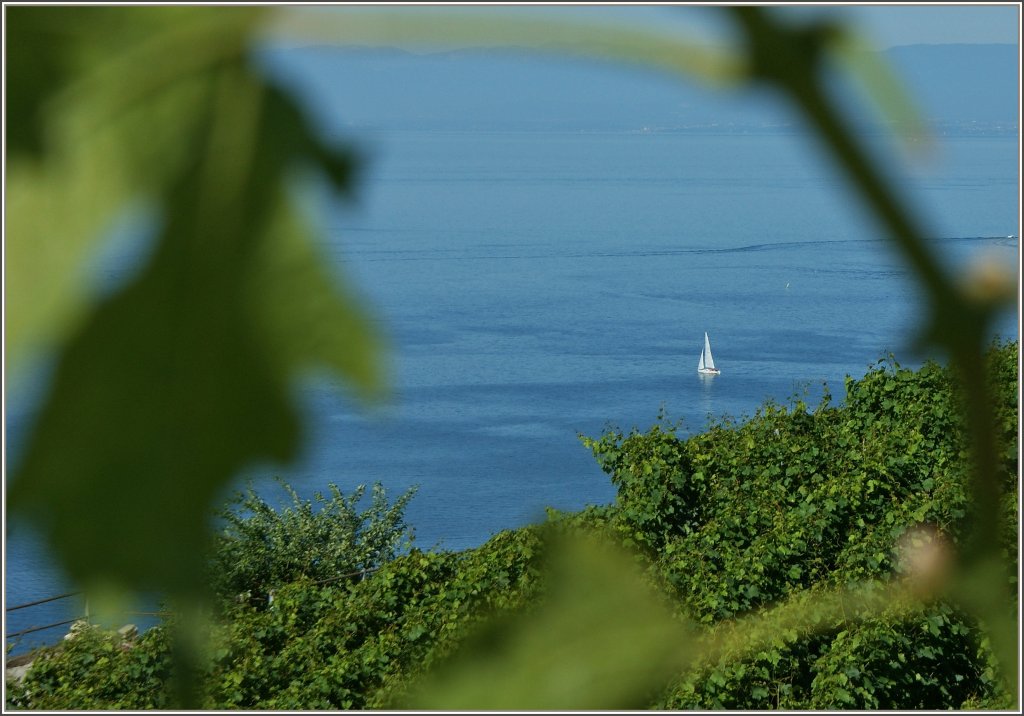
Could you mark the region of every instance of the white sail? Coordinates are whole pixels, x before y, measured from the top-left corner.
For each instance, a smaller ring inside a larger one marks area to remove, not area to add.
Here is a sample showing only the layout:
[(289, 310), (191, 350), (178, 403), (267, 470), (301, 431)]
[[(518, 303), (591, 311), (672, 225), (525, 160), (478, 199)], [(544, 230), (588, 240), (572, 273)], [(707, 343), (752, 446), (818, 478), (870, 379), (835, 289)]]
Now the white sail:
[(715, 366), (711, 350), (708, 334), (705, 331), (705, 337), (704, 350), (702, 356), (702, 362), (703, 366), (711, 370), (715, 370)]
[(707, 333), (705, 332), (704, 346), (701, 352), (698, 364), (698, 372), (703, 375), (716, 375), (721, 372), (715, 367), (714, 360), (712, 356), (709, 338)]

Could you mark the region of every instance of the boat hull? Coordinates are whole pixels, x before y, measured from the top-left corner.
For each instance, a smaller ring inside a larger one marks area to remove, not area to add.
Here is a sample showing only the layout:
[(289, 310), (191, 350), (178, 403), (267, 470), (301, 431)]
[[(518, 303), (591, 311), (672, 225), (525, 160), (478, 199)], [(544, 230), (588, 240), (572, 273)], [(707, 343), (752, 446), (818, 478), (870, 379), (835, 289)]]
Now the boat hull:
[(715, 369), (703, 368), (698, 369), (698, 373), (702, 375), (720, 375), (720, 370)]

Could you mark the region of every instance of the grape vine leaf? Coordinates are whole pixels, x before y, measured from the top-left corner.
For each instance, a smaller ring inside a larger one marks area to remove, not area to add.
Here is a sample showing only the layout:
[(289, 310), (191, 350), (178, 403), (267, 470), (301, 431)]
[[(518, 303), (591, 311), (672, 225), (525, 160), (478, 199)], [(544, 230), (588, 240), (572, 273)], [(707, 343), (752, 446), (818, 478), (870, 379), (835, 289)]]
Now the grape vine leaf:
[(409, 708), (429, 710), (549, 710), (646, 709), (653, 694), (697, 657), (697, 630), (672, 613), (641, 574), (633, 559), (618, 547), (595, 536), (562, 536), (552, 543), (546, 592), (540, 604), (526, 613), (492, 621), (478, 634), (470, 637), (453, 659), (436, 667), (410, 696)]
[[(68, 112), (63, 125), (73, 126), (81, 143), (43, 144), (40, 159), (27, 158), (13, 180), (29, 206), (43, 194), (51, 203), (65, 191), (79, 195), (84, 207), (92, 194), (109, 210), (136, 198), (133, 188), (156, 207), (160, 225), (154, 251), (145, 267), (119, 291), (80, 311), (58, 353), (53, 379), (7, 491), (11, 512), (34, 519), (74, 580), (82, 584), (109, 584), (126, 589), (181, 594), (199, 592), (212, 503), (237, 471), (257, 461), (287, 461), (297, 453), (302, 425), (288, 393), (291, 377), (306, 366), (325, 366), (339, 372), (366, 395), (376, 394), (383, 382), (377, 359), (380, 344), (368, 319), (325, 266), (288, 189), (297, 169), (317, 170), (338, 190), (350, 189), (355, 162), (350, 152), (323, 143), (292, 100), (250, 69), (244, 49), (255, 16), (250, 9), (177, 9), (171, 25), (148, 34), (131, 67), (115, 72), (101, 62), (86, 67), (72, 86), (88, 88), (39, 105)], [(98, 175), (66, 173), (100, 148), (110, 149)], [(46, 233), (11, 231), (8, 240), (19, 258), (32, 254), (26, 240)], [(94, 213), (91, 222), (62, 222), (73, 243), (102, 223)], [(167, 48), (188, 40), (189, 55), (165, 57)], [(33, 287), (23, 284), (12, 300), (30, 302)], [(140, 60), (147, 51), (159, 53), (164, 62), (149, 66)], [(13, 229), (33, 226), (33, 217), (21, 215)], [(214, 50), (194, 43), (199, 36), (216, 43)], [(169, 162), (149, 168), (144, 160), (161, 157)], [(88, 240), (81, 240), (77, 258), (87, 253)], [(16, 44), (33, 35), (11, 37)]]

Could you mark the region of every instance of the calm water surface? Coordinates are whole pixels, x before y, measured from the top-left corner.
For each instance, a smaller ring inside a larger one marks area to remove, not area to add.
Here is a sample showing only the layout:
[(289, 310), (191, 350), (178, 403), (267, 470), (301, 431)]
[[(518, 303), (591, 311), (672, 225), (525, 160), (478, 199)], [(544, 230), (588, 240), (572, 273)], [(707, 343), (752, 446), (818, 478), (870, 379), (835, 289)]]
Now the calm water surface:
[[(795, 136), (596, 133), (461, 133), (409, 132), (360, 136), (374, 152), (358, 203), (332, 206), (321, 214), (328, 253), (340, 274), (361, 296), (393, 346), (388, 360), (395, 395), (387, 404), (367, 411), (326, 381), (308, 380), (296, 388), (306, 414), (309, 439), (300, 463), (285, 469), (268, 465), (246, 474), (272, 502), (282, 497), (270, 478), (283, 474), (305, 496), (333, 481), (347, 491), (361, 483), (382, 482), (393, 494), (420, 485), (407, 513), (420, 547), (462, 548), (479, 544), (496, 532), (542, 518), (545, 506), (572, 510), (613, 500), (614, 490), (576, 436), (598, 434), (607, 426), (647, 428), (661, 409), (691, 432), (701, 430), (709, 416), (749, 416), (767, 398), (784, 403), (796, 394), (817, 402), (824, 381), (839, 400), (845, 375), (858, 376), (890, 350), (909, 366), (921, 361), (911, 350), (920, 297), (875, 225), (844, 194), (845, 186), (807, 143)], [(952, 137), (941, 140), (939, 161), (898, 177), (914, 205), (926, 215), (935, 246), (956, 266), (983, 252), (1016, 267), (1018, 222), (1017, 138)], [(13, 604), (59, 593), (68, 586), (37, 541), (18, 531), (7, 541), (5, 598)], [(63, 618), (69, 605), (11, 614), (7, 631)], [(707, 380), (695, 373), (704, 331), (709, 333), (721, 375)], [(26, 401), (9, 407), (8, 437), (15, 448), (32, 407)], [(1008, 315), (998, 328), (1002, 336), (1017, 337), (1017, 316)], [(113, 278), (127, 269), (114, 258), (106, 269)]]

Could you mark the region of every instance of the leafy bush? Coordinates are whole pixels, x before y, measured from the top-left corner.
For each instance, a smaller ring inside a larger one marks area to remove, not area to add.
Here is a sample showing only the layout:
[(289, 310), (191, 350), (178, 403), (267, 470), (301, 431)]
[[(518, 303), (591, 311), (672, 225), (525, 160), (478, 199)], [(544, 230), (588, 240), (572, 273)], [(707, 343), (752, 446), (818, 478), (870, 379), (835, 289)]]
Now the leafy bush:
[(16, 709), (54, 710), (71, 709), (144, 709), (165, 708), (169, 707), (168, 688), (172, 661), (166, 631), (161, 627), (155, 627), (133, 641), (125, 641), (118, 633), (93, 626), (86, 626), (56, 648), (40, 653), (33, 662), (30, 670), (20, 682), (7, 681), (7, 706)]
[[(819, 629), (802, 628), (782, 629), (765, 647), (746, 654), (730, 654), (715, 663), (684, 673), (653, 705), (658, 709), (809, 710), (885, 709), (892, 710), (968, 708), (970, 703), (999, 704), (1007, 699), (994, 670), (989, 649), (972, 621), (947, 604), (922, 605), (908, 613), (895, 610), (862, 621), (852, 608), (848, 620), (836, 620)], [(816, 589), (807, 592), (808, 610), (812, 610)]]
[(584, 445), (591, 449), (602, 468), (618, 488), (617, 503), (621, 523), (628, 525), (627, 544), (634, 542), (654, 551), (662, 549), (672, 538), (691, 533), (700, 521), (702, 514), (701, 505), (706, 486), (705, 473), (693, 469), (683, 442), (676, 437), (677, 426), (654, 425), (647, 435), (633, 434), (625, 438), (621, 433), (609, 433), (598, 439), (582, 438)]
[[(896, 709), (1007, 708), (1012, 702), (985, 633), (967, 612), (939, 598), (872, 611), (852, 603), (839, 611), (821, 607), (823, 598), (853, 584), (879, 589), (908, 570), (900, 546), (912, 534), (950, 550), (966, 538), (972, 518), (956, 376), (932, 362), (912, 371), (889, 359), (846, 386), (846, 405), (833, 406), (827, 394), (819, 406), (767, 404), (742, 425), (721, 421), (699, 435), (681, 439), (673, 425), (585, 440), (618, 487), (617, 504), (570, 513), (549, 512), (548, 523), (502, 532), (478, 548), (457, 552), (396, 551), (406, 528), (401, 515), (411, 491), (388, 507), (382, 488), (375, 488), (370, 509), (357, 511), (361, 490), (346, 498), (334, 487), (319, 511), (288, 488), (293, 504), (277, 512), (251, 491), (230, 510), (214, 564), (223, 596), (274, 589), (273, 602), (224, 600), (202, 675), (205, 708), (393, 708), (408, 703), (410, 690), (471, 647), (475, 654), (494, 653), (504, 631), (490, 629), (496, 616), (532, 615), (550, 591), (541, 568), (552, 533), (597, 531), (635, 549), (634, 558), (674, 607), (681, 622), (701, 624), (707, 640), (729, 631), (739, 618), (762, 614), (779, 601), (795, 606), (801, 622), (768, 626), (768, 638), (743, 633), (741, 643), (682, 670), (646, 703), (661, 709)], [(22, 684), (10, 690), (9, 705), (30, 708), (157, 708), (164, 705), (171, 660), (164, 629), (154, 629), (129, 650), (114, 648), (111, 636), (92, 631), (37, 662)], [(1017, 345), (1013, 343), (989, 350), (1000, 437), (1016, 454)], [(1016, 459), (1004, 448), (1003, 545), (1007, 555), (1017, 556)], [(333, 578), (379, 565), (362, 580)], [(1006, 590), (1016, 589), (1016, 575), (1009, 574)]]
[[(890, 360), (882, 361), (861, 380), (848, 379), (846, 405), (831, 408), (828, 397), (812, 412), (800, 401), (791, 408), (769, 404), (743, 425), (720, 424), (683, 442), (657, 424), (648, 433), (610, 434), (587, 442), (619, 488), (617, 517), (629, 540), (647, 547), (649, 557), (679, 597), (683, 613), (709, 626), (762, 609), (771, 603), (810, 588), (850, 586), (902, 573), (898, 543), (903, 536), (923, 526), (955, 547), (970, 533), (972, 516), (968, 482), (968, 460), (954, 374), (930, 361), (914, 372)], [(834, 624), (781, 636), (776, 646), (693, 673), (667, 692), (657, 704), (664, 708), (944, 708), (998, 701), (1001, 692), (976, 622), (946, 604), (931, 605), (918, 617), (870, 618), (857, 625)], [(1016, 343), (989, 349), (1001, 439), (1016, 454)], [(1003, 483), (1013, 489), (1004, 499), (1004, 553), (1017, 557), (1016, 462), (1004, 446)], [(1016, 588), (1016, 576), (1010, 573), (1007, 593)], [(686, 505), (686, 509), (664, 510), (665, 505)]]
[(242, 604), (234, 608), (221, 631), (215, 635), (215, 657), (207, 677), (206, 703), (209, 708), (353, 708), (376, 707), (401, 695), (411, 674), (418, 674), (452, 651), (469, 630), (495, 612), (516, 608), (536, 594), (536, 561), (540, 554), (540, 541), (533, 528), (501, 533), (479, 549), (458, 553), (411, 551), (386, 564), (362, 581), (317, 586), (304, 579), (278, 589), (271, 607), (261, 611)]
[(301, 499), (294, 489), (282, 480), (278, 481), (291, 498), (291, 505), (277, 511), (249, 486), (245, 495), (238, 494), (230, 507), (220, 512), (226, 523), (217, 540), (210, 572), (212, 585), (221, 597), (230, 598), (241, 593), (263, 601), (272, 589), (305, 577), (314, 582), (342, 578), (347, 575), (354, 578), (393, 558), (401, 547), (411, 545), (412, 535), (404, 520), (404, 509), (416, 491), (412, 487), (389, 506), (384, 488), (378, 483), (373, 486), (370, 506), (361, 512), (358, 506), (365, 493), (365, 486), (360, 485), (347, 497), (333, 484), (329, 484), (330, 498), (316, 492), (313, 501)]
[[(188, 597), (201, 573), (208, 502), (241, 466), (262, 458), (294, 458), (302, 432), (286, 389), (290, 376), (310, 365), (328, 366), (369, 395), (381, 388), (376, 334), (356, 303), (328, 273), (288, 191), (296, 162), (322, 172), (338, 192), (351, 189), (355, 156), (323, 142), (295, 101), (273, 87), (251, 63), (251, 42), (265, 33), (263, 8), (208, 11), (174, 7), (153, 15), (136, 10), (16, 8), (8, 58), (12, 63), (11, 183), (18, 197), (9, 216), (15, 289), (12, 341), (16, 360), (54, 339), (58, 354), (54, 379), (8, 497), (13, 510), (36, 521), (74, 579)], [(893, 398), (867, 391), (881, 403), (853, 416), (853, 431), (797, 409), (777, 426), (847, 440), (846, 452), (794, 441), (776, 446), (775, 463), (755, 465), (752, 478), (776, 471), (787, 478), (762, 512), (724, 509), (718, 490), (741, 503), (755, 492), (736, 479), (754, 452), (726, 437), (724, 459), (701, 464), (674, 444), (619, 485), (627, 488), (619, 528), (655, 562), (684, 599), (685, 609), (709, 623), (755, 608), (777, 594), (816, 583), (842, 582), (889, 570), (892, 538), (909, 524), (928, 520), (956, 543), (971, 522), (964, 487), (963, 445), (942, 440), (943, 421), (955, 428), (947, 407), (927, 394), (903, 416)], [(926, 245), (923, 229), (828, 96), (821, 69), (853, 46), (843, 27), (821, 17), (794, 22), (755, 7), (729, 8), (739, 43), (724, 56), (672, 39), (608, 30), (583, 41), (581, 26), (557, 38), (529, 20), (509, 30), (468, 18), (464, 24), (419, 25), (382, 34), (382, 23), (340, 21), (335, 38), (437, 40), (483, 29), (504, 43), (634, 60), (659, 68), (777, 90), (818, 135), (919, 279), (929, 311), (922, 332), (964, 370), (974, 370), (994, 312), (1012, 301), (1014, 281), (981, 268), (961, 282)], [(164, 217), (152, 256), (135, 281), (79, 310), (81, 267), (105, 224), (142, 195)], [(319, 569), (324, 563), (295, 554), (278, 569), (266, 543), (239, 573), (239, 584), (252, 591)], [(984, 559), (974, 574), (976, 591), (996, 594), (1004, 584), (1000, 570), (986, 570), (1001, 536), (1005, 554), (1015, 558), (1016, 523), (976, 530)], [(999, 600), (980, 599), (972, 611), (996, 625), (990, 633), (1008, 667), (1016, 655), (1016, 620)], [(918, 124), (880, 67), (861, 66), (867, 84), (895, 124)], [(992, 527), (1001, 514), (1013, 521), (1012, 500), (988, 486), (979, 492), (975, 526)], [(963, 391), (971, 412), (984, 419), (990, 408), (979, 379)], [(971, 432), (971, 447), (980, 458), (992, 456), (987, 428)], [(1015, 464), (1009, 431), (1000, 430), (1004, 466)], [(708, 564), (686, 565), (690, 547), (707, 548)], [(879, 381), (882, 393), (899, 392), (899, 375)], [(850, 456), (842, 471), (821, 455)], [(55, 236), (64, 238), (56, 251), (38, 251)], [(180, 345), (205, 346), (182, 361)], [(1008, 470), (1003, 481), (1007, 491), (1018, 489)], [(876, 408), (883, 411), (881, 424), (872, 429)], [(964, 703), (996, 703), (981, 695)]]

